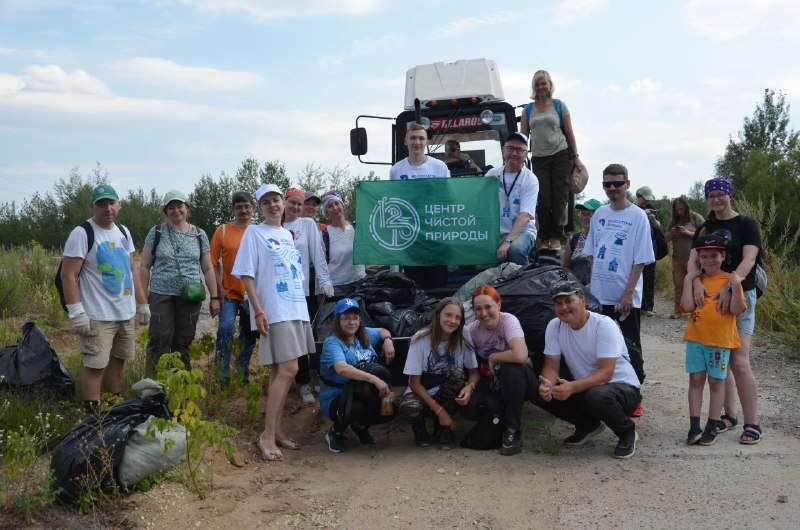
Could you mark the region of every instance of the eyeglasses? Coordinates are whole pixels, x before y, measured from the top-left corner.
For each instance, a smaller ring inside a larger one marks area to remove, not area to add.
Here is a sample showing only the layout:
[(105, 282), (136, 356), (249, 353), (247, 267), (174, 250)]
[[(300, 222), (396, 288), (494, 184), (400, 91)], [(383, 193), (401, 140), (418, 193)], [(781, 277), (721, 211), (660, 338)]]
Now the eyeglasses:
[(711, 201), (712, 200), (720, 200), (726, 197), (728, 195), (724, 192), (720, 192), (722, 193), (710, 194), (707, 196), (707, 200)]
[(623, 180), (621, 181), (604, 181), (602, 184), (603, 187), (607, 189), (614, 187), (615, 188), (619, 188), (625, 185), (628, 181), (627, 180)]
[(510, 153), (519, 154), (525, 154), (528, 150), (524, 148), (518, 148), (510, 146), (505, 146), (504, 149), (505, 150)]
[(253, 206), (250, 204), (246, 204), (242, 205), (235, 205), (234, 208), (235, 211), (245, 211), (252, 210)]

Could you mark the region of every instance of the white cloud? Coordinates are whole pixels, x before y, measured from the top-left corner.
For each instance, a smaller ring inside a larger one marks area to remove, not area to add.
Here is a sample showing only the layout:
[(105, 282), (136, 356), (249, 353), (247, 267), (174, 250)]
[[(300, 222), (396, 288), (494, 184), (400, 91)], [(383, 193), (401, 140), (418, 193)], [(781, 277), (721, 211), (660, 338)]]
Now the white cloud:
[(504, 12), (460, 19), (448, 24), (436, 32), (435, 38), (447, 38), (466, 33), (471, 33), (483, 31), (488, 27), (506, 23), (507, 22), (516, 22), (519, 18), (519, 13)]
[(259, 84), (261, 77), (257, 74), (240, 71), (213, 69), (215, 68), (185, 66), (164, 59), (152, 57), (138, 57), (130, 59), (118, 61), (112, 65), (112, 71), (121, 78), (131, 79), (157, 86), (168, 86), (196, 92), (219, 91), (233, 91)]
[(76, 69), (69, 74), (60, 67), (55, 65), (41, 66), (34, 65), (26, 68), (23, 78), (26, 86), (31, 89), (38, 91), (85, 94), (100, 95), (108, 95), (110, 92), (107, 86), (100, 80), (92, 76), (82, 69)]
[(268, 22), (286, 19), (311, 17), (328, 14), (347, 15), (360, 15), (376, 9), (380, 4), (381, 0), (305, 0), (300, 4), (283, 0), (177, 0), (178, 3), (203, 11), (215, 13), (243, 13), (252, 17), (259, 22)]
[(635, 94), (651, 94), (660, 92), (664, 89), (662, 83), (654, 81), (648, 78), (640, 80), (636, 80), (632, 83), (630, 87), (630, 91)]
[(361, 57), (373, 55), (382, 51), (396, 48), (401, 41), (396, 35), (384, 35), (380, 36), (369, 36), (353, 41), (349, 49), (342, 52), (325, 54), (318, 57), (315, 62), (320, 68), (337, 69), (343, 68), (345, 64)]
[(12, 94), (21, 90), (25, 87), (24, 81), (18, 76), (8, 74), (0, 73), (0, 95)]
[(774, 35), (794, 35), (800, 20), (800, 5), (794, 0), (760, 0), (756, 2), (749, 0), (690, 0), (687, 4), (685, 13), (689, 26), (700, 35), (715, 41), (724, 41), (734, 39), (756, 31), (767, 31)]
[(608, 0), (564, 0), (557, 5), (553, 10), (553, 21), (555, 25), (564, 26), (572, 23), (581, 18), (585, 18), (592, 13), (606, 8), (609, 4)]

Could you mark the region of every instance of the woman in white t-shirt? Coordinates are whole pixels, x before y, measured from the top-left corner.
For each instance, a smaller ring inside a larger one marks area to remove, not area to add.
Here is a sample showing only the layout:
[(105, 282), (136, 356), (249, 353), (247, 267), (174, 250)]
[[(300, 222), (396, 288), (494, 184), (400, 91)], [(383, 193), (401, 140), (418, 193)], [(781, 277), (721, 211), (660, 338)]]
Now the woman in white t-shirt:
[(464, 417), (476, 421), (480, 420), (480, 405), (482, 400), (491, 399), (492, 395), (501, 394), (504, 413), (503, 418), (504, 429), (500, 454), (508, 456), (520, 453), (522, 444), (521, 422), (522, 408), (530, 389), (538, 389), (538, 381), (532, 369), (527, 368), (528, 351), (520, 321), (513, 315), (500, 311), (501, 305), (500, 294), (493, 287), (484, 285), (476, 289), (472, 295), (472, 302), (476, 320), (467, 326), (465, 332), (470, 338), (475, 349), (481, 377), (473, 399), (461, 412)]
[(259, 365), (270, 365), (269, 391), (266, 405), (265, 426), (257, 444), (265, 461), (279, 461), (284, 459), (280, 449), (299, 449), (299, 444), (282, 430), (281, 419), (286, 397), (292, 380), (298, 372), (298, 358), (310, 352), (316, 352), (306, 305), (300, 254), (294, 246), (292, 234), (281, 225), (284, 208), (284, 198), (279, 188), (273, 184), (261, 184), (255, 195), (264, 220), (261, 224), (248, 226), (242, 238), (232, 272), (242, 281), (251, 305), (251, 328), (260, 332), (259, 349)]
[(425, 426), (426, 406), (434, 418), (434, 435), (438, 434), (439, 449), (450, 449), (454, 447), (453, 416), (460, 406), (466, 405), (470, 400), (480, 378), (474, 349), (467, 336), (463, 335), (464, 321), (464, 309), (461, 302), (450, 296), (441, 300), (436, 307), (431, 323), (412, 337), (404, 371), (409, 377), (409, 385), (399, 405), (399, 415), (411, 423), (416, 445), (425, 447), (432, 444)]
[[(316, 222), (311, 218), (302, 216), (306, 194), (303, 190), (296, 188), (288, 188), (285, 193), (285, 206), (283, 227), (289, 230), (293, 235), (295, 247), (301, 255), (304, 280), (303, 284), (309, 315), (313, 320), (318, 305), (315, 296), (324, 294), (328, 298), (333, 297), (334, 291), (333, 286), (330, 280), (321, 233)], [(302, 356), (299, 360), (299, 370), (294, 382), (298, 385), (301, 399), (304, 405), (311, 406), (316, 402), (311, 389), (310, 363), (308, 356)], [(310, 285), (311, 271), (313, 265), (317, 286)]]
[(336, 289), (361, 280), (366, 276), (365, 265), (353, 265), (353, 249), (355, 234), (355, 228), (346, 217), (344, 201), (342, 197), (338, 192), (331, 190), (322, 195), (322, 211), (328, 219), (328, 226), (323, 232), (323, 242), (325, 243), (329, 275), (338, 297), (348, 295), (347, 288)]

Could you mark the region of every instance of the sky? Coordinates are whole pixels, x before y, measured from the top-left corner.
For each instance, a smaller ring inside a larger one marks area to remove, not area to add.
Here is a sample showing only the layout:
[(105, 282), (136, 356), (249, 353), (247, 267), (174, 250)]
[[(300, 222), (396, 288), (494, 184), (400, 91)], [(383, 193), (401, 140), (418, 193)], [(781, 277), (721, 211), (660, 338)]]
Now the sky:
[[(694, 182), (713, 177), (714, 163), (769, 88), (782, 91), (795, 113), (790, 126), (796, 130), (800, 108), (800, 3), (793, 0), (690, 0), (686, 1), (582, 0), (515, 2), (348, 0), (0, 0), (0, 202), (21, 202), (36, 193), (52, 192), (55, 181), (67, 177), (73, 168), (87, 176), (99, 161), (122, 196), (132, 189), (191, 191), (202, 175), (234, 174), (244, 158), (281, 161), (292, 179), (309, 163), (322, 168), (346, 168), (352, 175), (365, 175), (371, 170), (388, 179), (388, 166), (364, 165), (350, 154), (349, 133), (360, 113), (393, 117), (402, 111), (406, 71), (416, 65), (479, 58), (496, 60), (507, 101), (516, 106), (529, 101), (532, 72), (543, 68), (552, 74), (556, 96), (569, 106), (581, 158), (591, 176), (585, 195), (603, 199), (601, 170), (612, 161), (627, 165), (633, 189), (648, 184), (657, 197), (686, 194)], [(389, 160), (390, 134), (387, 126), (369, 128), (369, 159)]]

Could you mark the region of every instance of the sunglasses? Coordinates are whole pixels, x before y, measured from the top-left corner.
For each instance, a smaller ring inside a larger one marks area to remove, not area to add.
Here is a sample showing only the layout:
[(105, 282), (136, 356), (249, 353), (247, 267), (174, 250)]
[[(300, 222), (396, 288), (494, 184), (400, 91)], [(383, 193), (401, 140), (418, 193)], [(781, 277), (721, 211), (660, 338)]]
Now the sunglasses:
[(626, 179), (621, 181), (604, 181), (602, 184), (603, 187), (607, 189), (614, 187), (615, 188), (619, 188), (625, 185), (627, 183)]

